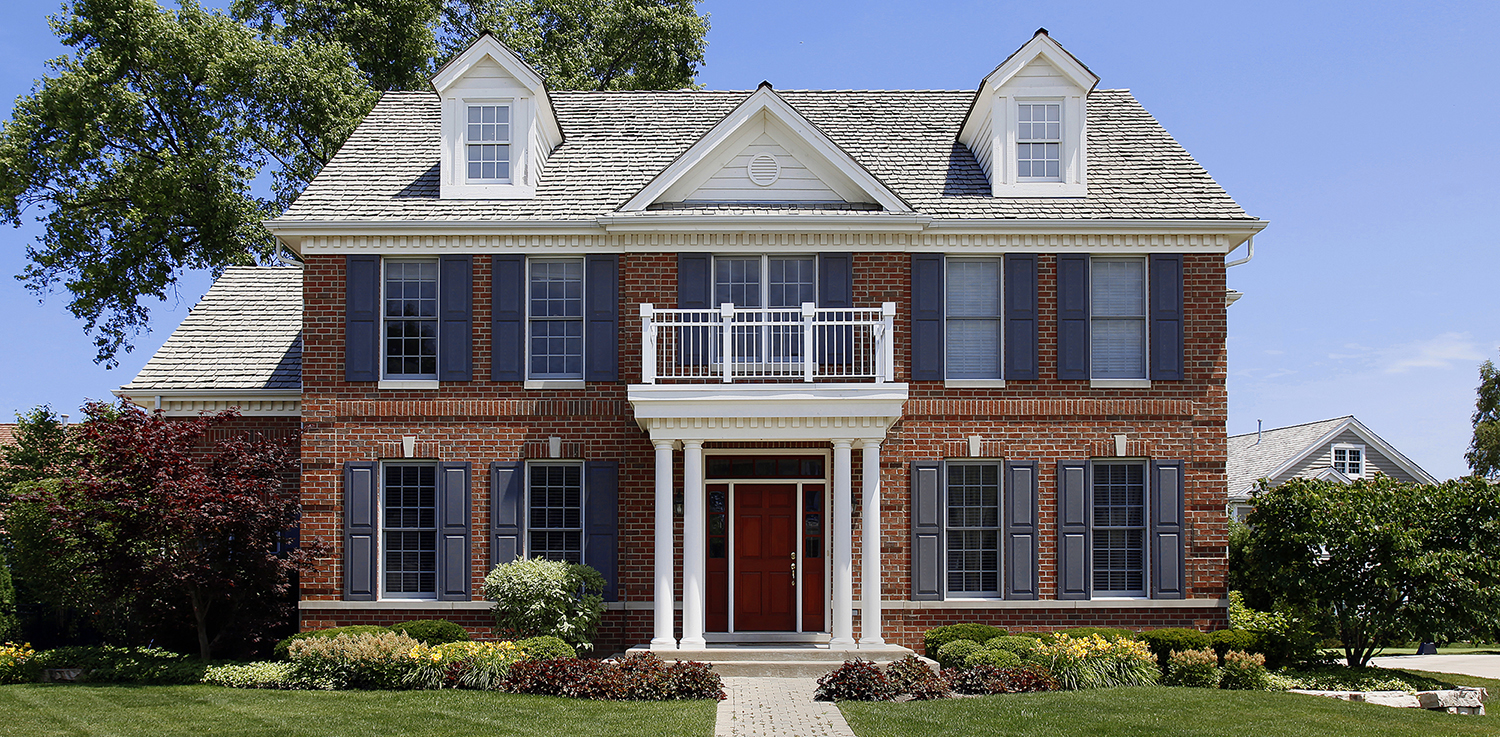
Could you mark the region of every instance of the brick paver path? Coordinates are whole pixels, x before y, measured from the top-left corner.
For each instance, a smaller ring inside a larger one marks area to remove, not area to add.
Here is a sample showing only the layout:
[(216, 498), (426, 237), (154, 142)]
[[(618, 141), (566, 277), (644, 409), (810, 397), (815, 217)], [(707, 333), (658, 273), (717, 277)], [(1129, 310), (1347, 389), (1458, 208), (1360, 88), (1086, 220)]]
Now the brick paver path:
[(755, 737), (784, 736), (807, 737), (855, 737), (836, 705), (831, 702), (815, 702), (812, 697), (818, 685), (815, 678), (727, 677), (723, 679), (727, 699), (718, 704), (715, 737)]

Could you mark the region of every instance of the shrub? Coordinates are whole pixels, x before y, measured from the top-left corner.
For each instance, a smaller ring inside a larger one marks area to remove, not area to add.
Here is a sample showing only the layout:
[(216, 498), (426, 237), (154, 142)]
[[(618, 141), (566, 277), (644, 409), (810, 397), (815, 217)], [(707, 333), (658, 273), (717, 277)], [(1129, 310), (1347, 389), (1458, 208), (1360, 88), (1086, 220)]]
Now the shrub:
[(63, 669), (76, 668), (85, 670), (81, 680), (99, 683), (119, 683), (145, 685), (173, 685), (194, 684), (201, 681), (206, 665), (203, 661), (159, 648), (100, 646), (68, 646), (38, 653), (27, 665), (32, 680), (44, 669)]
[(821, 701), (889, 701), (896, 695), (889, 681), (876, 665), (871, 662), (857, 659), (852, 661), (846, 661), (843, 665), (820, 678), (814, 699)]
[(278, 642), (273, 651), (273, 658), (280, 660), (286, 660), (289, 656), (289, 647), (292, 642), (312, 638), (334, 638), (341, 635), (372, 634), (379, 634), (391, 632), (390, 628), (373, 625), (353, 625), (355, 626), (339, 627), (307, 631), (294, 634)]
[(293, 641), (289, 647), (289, 655), (297, 677), (313, 683), (327, 683), (331, 688), (378, 689), (401, 688), (417, 665), (410, 654), (420, 644), (409, 636), (388, 632), (371, 634), (343, 634), (332, 638), (316, 637)]
[(567, 659), (576, 658), (577, 654), (572, 646), (557, 637), (547, 636), (540, 636), (517, 641), (517, 645), (522, 649), (526, 658), (534, 660), (563, 658)]
[(328, 690), (334, 686), (331, 682), (314, 683), (298, 677), (295, 664), (284, 661), (263, 661), (239, 665), (220, 665), (207, 667), (201, 680), (203, 684), (234, 688), (281, 689), (313, 689)]
[(578, 659), (523, 660), (513, 665), (504, 685), (507, 691), (518, 693), (616, 700), (655, 700), (724, 699), (721, 679), (706, 663), (678, 661), (668, 665), (653, 653), (632, 654), (617, 661), (597, 661)]
[(1147, 644), (1157, 659), (1158, 665), (1164, 673), (1167, 671), (1171, 654), (1177, 652), (1203, 650), (1211, 647), (1212, 641), (1209, 635), (1195, 629), (1181, 628), (1165, 628), (1140, 632), (1138, 638)]
[(495, 602), (493, 612), (498, 628), (526, 637), (545, 635), (555, 636), (581, 650), (589, 650), (605, 607), (601, 595), (606, 582), (598, 571), (585, 565), (535, 558), (521, 558), (509, 563), (498, 565), (486, 576), (483, 588), (486, 597)]
[(982, 664), (974, 668), (945, 668), (941, 675), (955, 693), (971, 695), (989, 694), (990, 681), (999, 676), (999, 669), (992, 666)]
[(18, 644), (6, 642), (0, 649), (0, 685), (19, 683), (35, 680), (34, 670), (30, 665), (36, 656), (36, 652), (31, 648), (30, 644)]
[(1210, 633), (1211, 645), (1215, 652), (1221, 665), (1227, 652), (1232, 650), (1250, 653), (1260, 652), (1260, 639), (1256, 633), (1248, 630), (1233, 628), (1218, 630)]
[(1173, 686), (1203, 688), (1217, 688), (1220, 684), (1220, 674), (1217, 664), (1217, 656), (1209, 649), (1174, 651), (1169, 656), (1168, 668), (1163, 681), (1164, 685)]
[(958, 624), (940, 626), (927, 631), (924, 636), (924, 653), (927, 657), (935, 659), (942, 646), (950, 642), (962, 639), (972, 641), (976, 643), (983, 643), (993, 638), (1007, 634), (1004, 630), (988, 625), (976, 623)]
[(1059, 630), (1042, 635), (1041, 640), (1046, 643), (1056, 642), (1057, 638), (1065, 635), (1075, 640), (1083, 639), (1096, 635), (1111, 643), (1120, 640), (1132, 640), (1139, 639), (1138, 633), (1127, 629), (1092, 627), (1077, 627)]
[(966, 661), (969, 656), (984, 649), (976, 642), (964, 639), (951, 641), (941, 646), (933, 657), (942, 668), (961, 668), (966, 667)]
[(999, 673), (988, 682), (989, 693), (1016, 693), (1060, 690), (1060, 686), (1056, 678), (1044, 667), (1035, 663), (1022, 663), (1018, 665), (1000, 669)]
[(911, 686), (929, 676), (936, 677), (928, 665), (913, 655), (909, 655), (901, 659), (890, 663), (885, 667), (885, 674), (895, 693), (909, 693)]
[(406, 635), (425, 645), (432, 646), (455, 642), (465, 642), (471, 639), (469, 633), (462, 626), (444, 619), (415, 620), (392, 625), (389, 630)]
[(964, 667), (972, 668), (982, 664), (990, 665), (1001, 669), (1018, 665), (1023, 661), (1016, 653), (1005, 650), (991, 649), (985, 648), (970, 654), (964, 659)]
[(1221, 670), (1220, 687), (1225, 689), (1246, 690), (1267, 690), (1269, 686), (1264, 656), (1260, 654), (1253, 654), (1232, 650), (1225, 654)]
[(1004, 650), (1014, 653), (1023, 660), (1030, 658), (1042, 642), (1036, 637), (1021, 635), (1008, 635), (990, 639), (984, 645), (986, 649), (995, 650)]
[(1149, 685), (1155, 684), (1161, 675), (1146, 643), (1137, 640), (1122, 638), (1112, 641), (1096, 633), (1077, 640), (1064, 632), (1039, 646), (1033, 657), (1034, 661), (1046, 667), (1064, 689)]
[(447, 687), (486, 690), (498, 690), (514, 664), (524, 658), (525, 654), (521, 647), (511, 642), (480, 642), (465, 641), (444, 643), (434, 646), (418, 644), (407, 654), (414, 664), (404, 677), (404, 683), (414, 688), (435, 689)]
[(574, 658), (558, 658), (541, 660), (522, 660), (513, 666), (503, 685), (506, 690), (513, 693), (526, 694), (576, 697), (580, 695), (578, 686), (584, 679), (605, 666), (604, 662)]

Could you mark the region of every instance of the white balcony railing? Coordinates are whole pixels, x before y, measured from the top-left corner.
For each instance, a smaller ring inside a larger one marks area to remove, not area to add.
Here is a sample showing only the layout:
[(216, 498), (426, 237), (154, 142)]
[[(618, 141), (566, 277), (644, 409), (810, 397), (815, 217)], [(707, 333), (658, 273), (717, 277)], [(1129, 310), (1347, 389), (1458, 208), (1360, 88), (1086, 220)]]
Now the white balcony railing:
[(643, 337), (643, 383), (765, 381), (870, 381), (881, 383), (893, 381), (893, 324), (896, 304), (887, 301), (878, 308), (820, 308), (809, 302), (797, 308), (748, 308), (726, 303), (715, 309), (661, 309), (642, 303)]

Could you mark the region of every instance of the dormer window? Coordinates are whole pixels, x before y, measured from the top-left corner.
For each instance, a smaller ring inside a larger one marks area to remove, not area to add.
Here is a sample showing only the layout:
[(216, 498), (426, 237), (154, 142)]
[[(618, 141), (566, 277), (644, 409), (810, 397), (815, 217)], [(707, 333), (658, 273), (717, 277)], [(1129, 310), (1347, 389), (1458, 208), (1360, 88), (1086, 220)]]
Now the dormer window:
[(1017, 179), (1032, 181), (1061, 181), (1062, 142), (1061, 104), (1056, 102), (1044, 103), (1019, 103), (1017, 107)]
[(1332, 447), (1332, 465), (1334, 470), (1344, 474), (1350, 478), (1359, 478), (1363, 477), (1364, 459), (1364, 446), (1352, 444), (1339, 444)]
[(511, 140), (510, 106), (493, 104), (479, 105), (467, 105), (467, 128), (466, 132), (468, 169), (467, 176), (470, 181), (493, 183), (509, 183), (511, 176), (510, 144)]

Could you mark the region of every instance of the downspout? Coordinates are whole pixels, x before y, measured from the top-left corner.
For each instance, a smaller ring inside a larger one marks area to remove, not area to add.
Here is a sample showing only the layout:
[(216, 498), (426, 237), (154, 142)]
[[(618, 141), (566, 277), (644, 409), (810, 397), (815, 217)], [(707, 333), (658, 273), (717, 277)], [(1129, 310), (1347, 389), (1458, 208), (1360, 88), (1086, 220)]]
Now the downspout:
[(1226, 268), (1240, 265), (1248, 262), (1254, 258), (1254, 235), (1251, 235), (1245, 243), (1248, 245), (1247, 255), (1243, 258), (1225, 263)]

